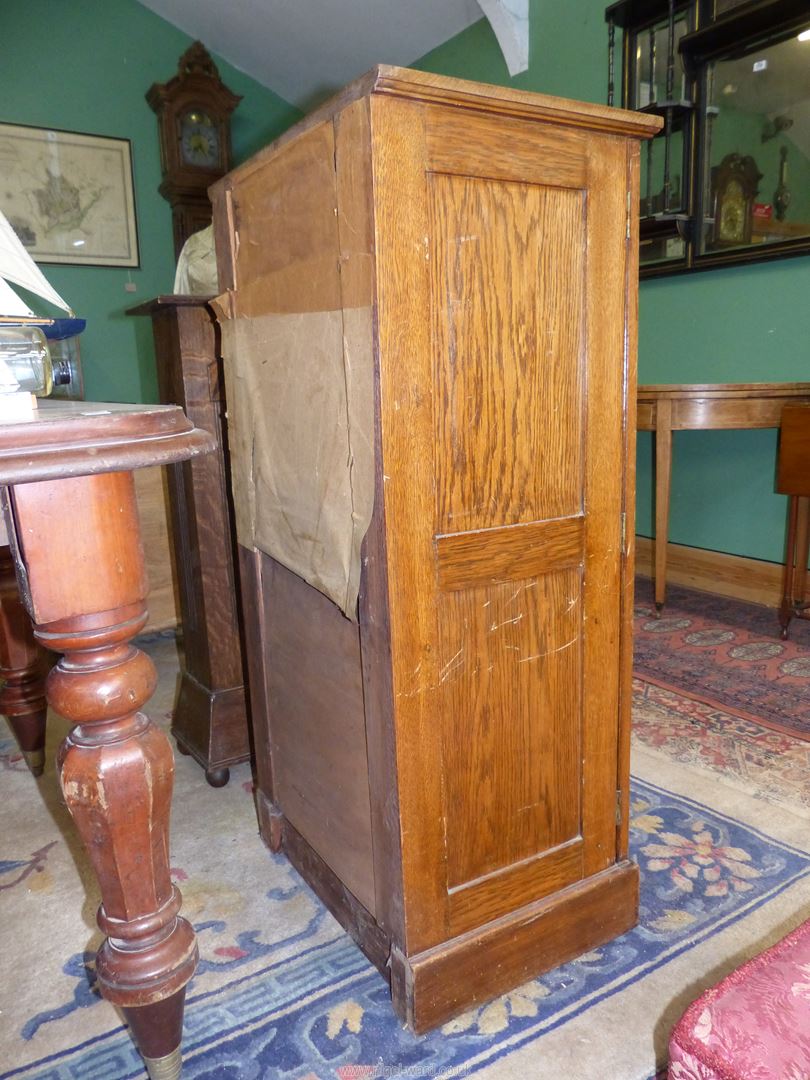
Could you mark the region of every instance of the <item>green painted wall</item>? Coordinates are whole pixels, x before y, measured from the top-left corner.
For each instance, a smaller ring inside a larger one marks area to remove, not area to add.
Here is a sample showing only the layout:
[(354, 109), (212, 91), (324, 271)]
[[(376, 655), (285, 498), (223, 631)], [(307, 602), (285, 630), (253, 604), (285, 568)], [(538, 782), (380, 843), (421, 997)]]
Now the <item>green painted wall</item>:
[[(771, 263), (641, 282), (639, 298), (639, 377), (642, 382), (703, 382), (810, 381), (810, 258), (803, 257)], [(780, 562), (784, 555), (785, 499), (773, 492), (776, 437), (773, 431), (680, 433), (675, 436), (670, 539), (678, 543)], [(412, 65), (430, 71), (597, 102), (605, 102), (607, 75), (605, 5), (601, 0), (530, 0), (531, 42), (529, 70), (511, 80), (490, 27), (482, 20)], [(642, 434), (639, 439), (638, 472), (638, 532), (652, 536), (651, 436)]]
[[(172, 291), (174, 262), (170, 208), (158, 192), (160, 167), (156, 118), (143, 97), (153, 81), (165, 82), (176, 72), (178, 59), (192, 39), (132, 0), (2, 0), (3, 34), (0, 46), (0, 120), (126, 138), (132, 142), (140, 259), (139, 269), (103, 268), (42, 265), (47, 278), (88, 325), (81, 339), (87, 399), (155, 402), (157, 390), (150, 320), (125, 316), (125, 310), (158, 294)], [(300, 117), (299, 111), (216, 56), (216, 42), (204, 42), (212, 53), (225, 83), (243, 98), (233, 116), (232, 133), (235, 162), (244, 160)], [(129, 279), (136, 285), (136, 293), (124, 291)]]

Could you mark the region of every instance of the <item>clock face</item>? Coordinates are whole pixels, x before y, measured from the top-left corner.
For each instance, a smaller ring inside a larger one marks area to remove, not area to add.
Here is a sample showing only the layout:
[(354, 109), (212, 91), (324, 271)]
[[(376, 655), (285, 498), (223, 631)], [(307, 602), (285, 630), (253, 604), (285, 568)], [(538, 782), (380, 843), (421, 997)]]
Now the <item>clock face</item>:
[(209, 115), (201, 109), (194, 108), (187, 111), (180, 119), (180, 147), (182, 160), (189, 165), (201, 168), (215, 168), (220, 162), (220, 147), (217, 126)]
[(720, 225), (719, 229), (721, 241), (732, 243), (743, 243), (745, 238), (746, 212), (746, 200), (741, 186), (737, 180), (731, 180), (727, 187), (720, 214)]

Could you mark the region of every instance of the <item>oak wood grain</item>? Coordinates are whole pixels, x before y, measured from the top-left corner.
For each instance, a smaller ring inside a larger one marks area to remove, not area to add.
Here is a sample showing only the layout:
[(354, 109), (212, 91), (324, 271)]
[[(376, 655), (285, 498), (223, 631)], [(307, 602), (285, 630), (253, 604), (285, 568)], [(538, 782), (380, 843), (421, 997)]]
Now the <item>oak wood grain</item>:
[[(630, 795), (629, 786), (631, 744), (635, 565), (636, 443), (636, 426), (633, 421), (633, 403), (637, 397), (637, 373), (633, 345), (637, 339), (638, 321), (638, 243), (639, 221), (633, 216), (628, 231), (625, 262), (624, 300), (626, 325), (623, 361), (624, 379), (622, 402), (622, 433), (624, 448), (624, 481), (622, 493), (623, 541), (621, 557), (620, 673), (619, 686), (617, 765), (616, 787), (618, 793), (616, 843), (618, 859), (628, 859)], [(638, 205), (640, 146), (635, 142), (627, 142), (626, 147), (626, 184), (631, 207)]]
[(444, 826), (447, 837), (447, 883), (451, 888), (508, 867), (575, 838), (580, 833), (582, 692), (580, 678), (583, 645), (580, 571), (575, 568), (531, 579), (444, 593), (437, 597), (441, 667), (434, 696), (443, 734)]
[(455, 937), (502, 915), (504, 910), (511, 911), (566, 887), (582, 879), (583, 843), (579, 836), (548, 850), (513, 863), (504, 871), (497, 871), (449, 890), (450, 898), (449, 934)]
[(575, 516), (499, 528), (437, 535), (435, 539), (439, 587), (445, 590), (467, 588), (476, 583), (484, 584), (534, 577), (538, 574), (564, 569), (581, 564), (584, 556), (584, 516)]
[(404, 934), (399, 945), (409, 951), (442, 939), (446, 932), (447, 908), (446, 878), (447, 843), (444, 825), (442, 758), (443, 734), (434, 694), (413, 692), (414, 685), (437, 686), (443, 662), (437, 642), (433, 540), (435, 515), (433, 444), (431, 281), (428, 192), (425, 176), (426, 138), (424, 111), (418, 103), (372, 96), (370, 101), (375, 212), (376, 277), (380, 379), (379, 402), (387, 560), (386, 587), (391, 628), (391, 670), (401, 835), (418, 835), (418, 842), (402, 843), (402, 875)]
[[(466, 176), (432, 176), (429, 181), (434, 324), (435, 385), (438, 396), (435, 412), (438, 459), (437, 532), (508, 525), (575, 514), (581, 510), (582, 465), (581, 366), (584, 244), (583, 193), (547, 186), (498, 182)], [(469, 168), (487, 169), (481, 158), (486, 150), (492, 158), (495, 125), (489, 122), (489, 142), (479, 142)], [(504, 288), (492, 289), (492, 281), (506, 283)]]
[(624, 538), (628, 490), (632, 490), (632, 474), (626, 473), (628, 450), (626, 435), (627, 383), (636, 358), (626, 327), (628, 237), (627, 170), (626, 144), (597, 133), (588, 140), (588, 257), (585, 269), (585, 351), (587, 367), (583, 425), (585, 462), (583, 492), (586, 516), (585, 562), (582, 603), (585, 644), (581, 674), (583, 693), (582, 835), (586, 840), (583, 871), (587, 878), (616, 862), (616, 786), (627, 789), (627, 777), (617, 780), (621, 724), (629, 724), (629, 712), (620, 713), (623, 663), (632, 640), (622, 634), (625, 573)]
[(444, 108), (430, 108), (427, 143), (428, 165), (430, 172), (461, 176), (467, 175), (527, 184), (583, 189), (586, 184), (586, 167), (583, 149), (588, 137), (586, 133), (570, 129), (537, 128), (520, 121), (505, 118), (499, 122), (497, 138), (509, 146), (509, 154), (492, 154), (492, 141), (496, 137), (490, 116), (470, 115), (461, 126), (456, 115)]

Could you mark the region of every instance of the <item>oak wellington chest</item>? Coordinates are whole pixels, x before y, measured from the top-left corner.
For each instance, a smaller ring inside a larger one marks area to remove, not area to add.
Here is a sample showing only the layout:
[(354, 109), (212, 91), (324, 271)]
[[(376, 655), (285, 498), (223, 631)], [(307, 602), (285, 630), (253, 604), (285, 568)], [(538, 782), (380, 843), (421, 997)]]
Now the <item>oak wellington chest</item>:
[(627, 856), (634, 423), (637, 262), (638, 147), (660, 124), (654, 117), (380, 66), (212, 188), (232, 461), (262, 836), (283, 850), (389, 981), (395, 1010), (415, 1031), (423, 1031), (631, 928), (637, 917), (637, 870)]

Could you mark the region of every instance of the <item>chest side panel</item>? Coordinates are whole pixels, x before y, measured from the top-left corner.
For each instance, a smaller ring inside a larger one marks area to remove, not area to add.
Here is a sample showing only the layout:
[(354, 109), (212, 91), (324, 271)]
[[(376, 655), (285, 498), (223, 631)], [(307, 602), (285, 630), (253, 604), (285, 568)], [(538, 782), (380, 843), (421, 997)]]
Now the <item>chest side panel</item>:
[[(619, 705), (622, 518), (625, 477), (625, 356), (626, 148), (622, 140), (590, 132), (399, 102), (382, 102), (376, 112), (381, 398), (393, 659), (408, 948), (421, 948), (466, 931), (610, 865), (616, 859), (615, 812)], [(386, 184), (393, 146), (399, 149), (396, 197)]]
[[(556, 570), (543, 557), (517, 571), (460, 565), (459, 552), (436, 540), (439, 577), (458, 572), (451, 588), (440, 580), (438, 608), (448, 838), (448, 885), (452, 889), (575, 840), (579, 835), (580, 571), (582, 549), (583, 313), (584, 214), (582, 190), (433, 173), (428, 179), (431, 230), (436, 498), (435, 519), (439, 537), (462, 533), (470, 554), (513, 542), (521, 556), (534, 555), (543, 539), (523, 526), (567, 522), (575, 529), (573, 549)], [(566, 870), (577, 869), (570, 850), (565, 852)]]

